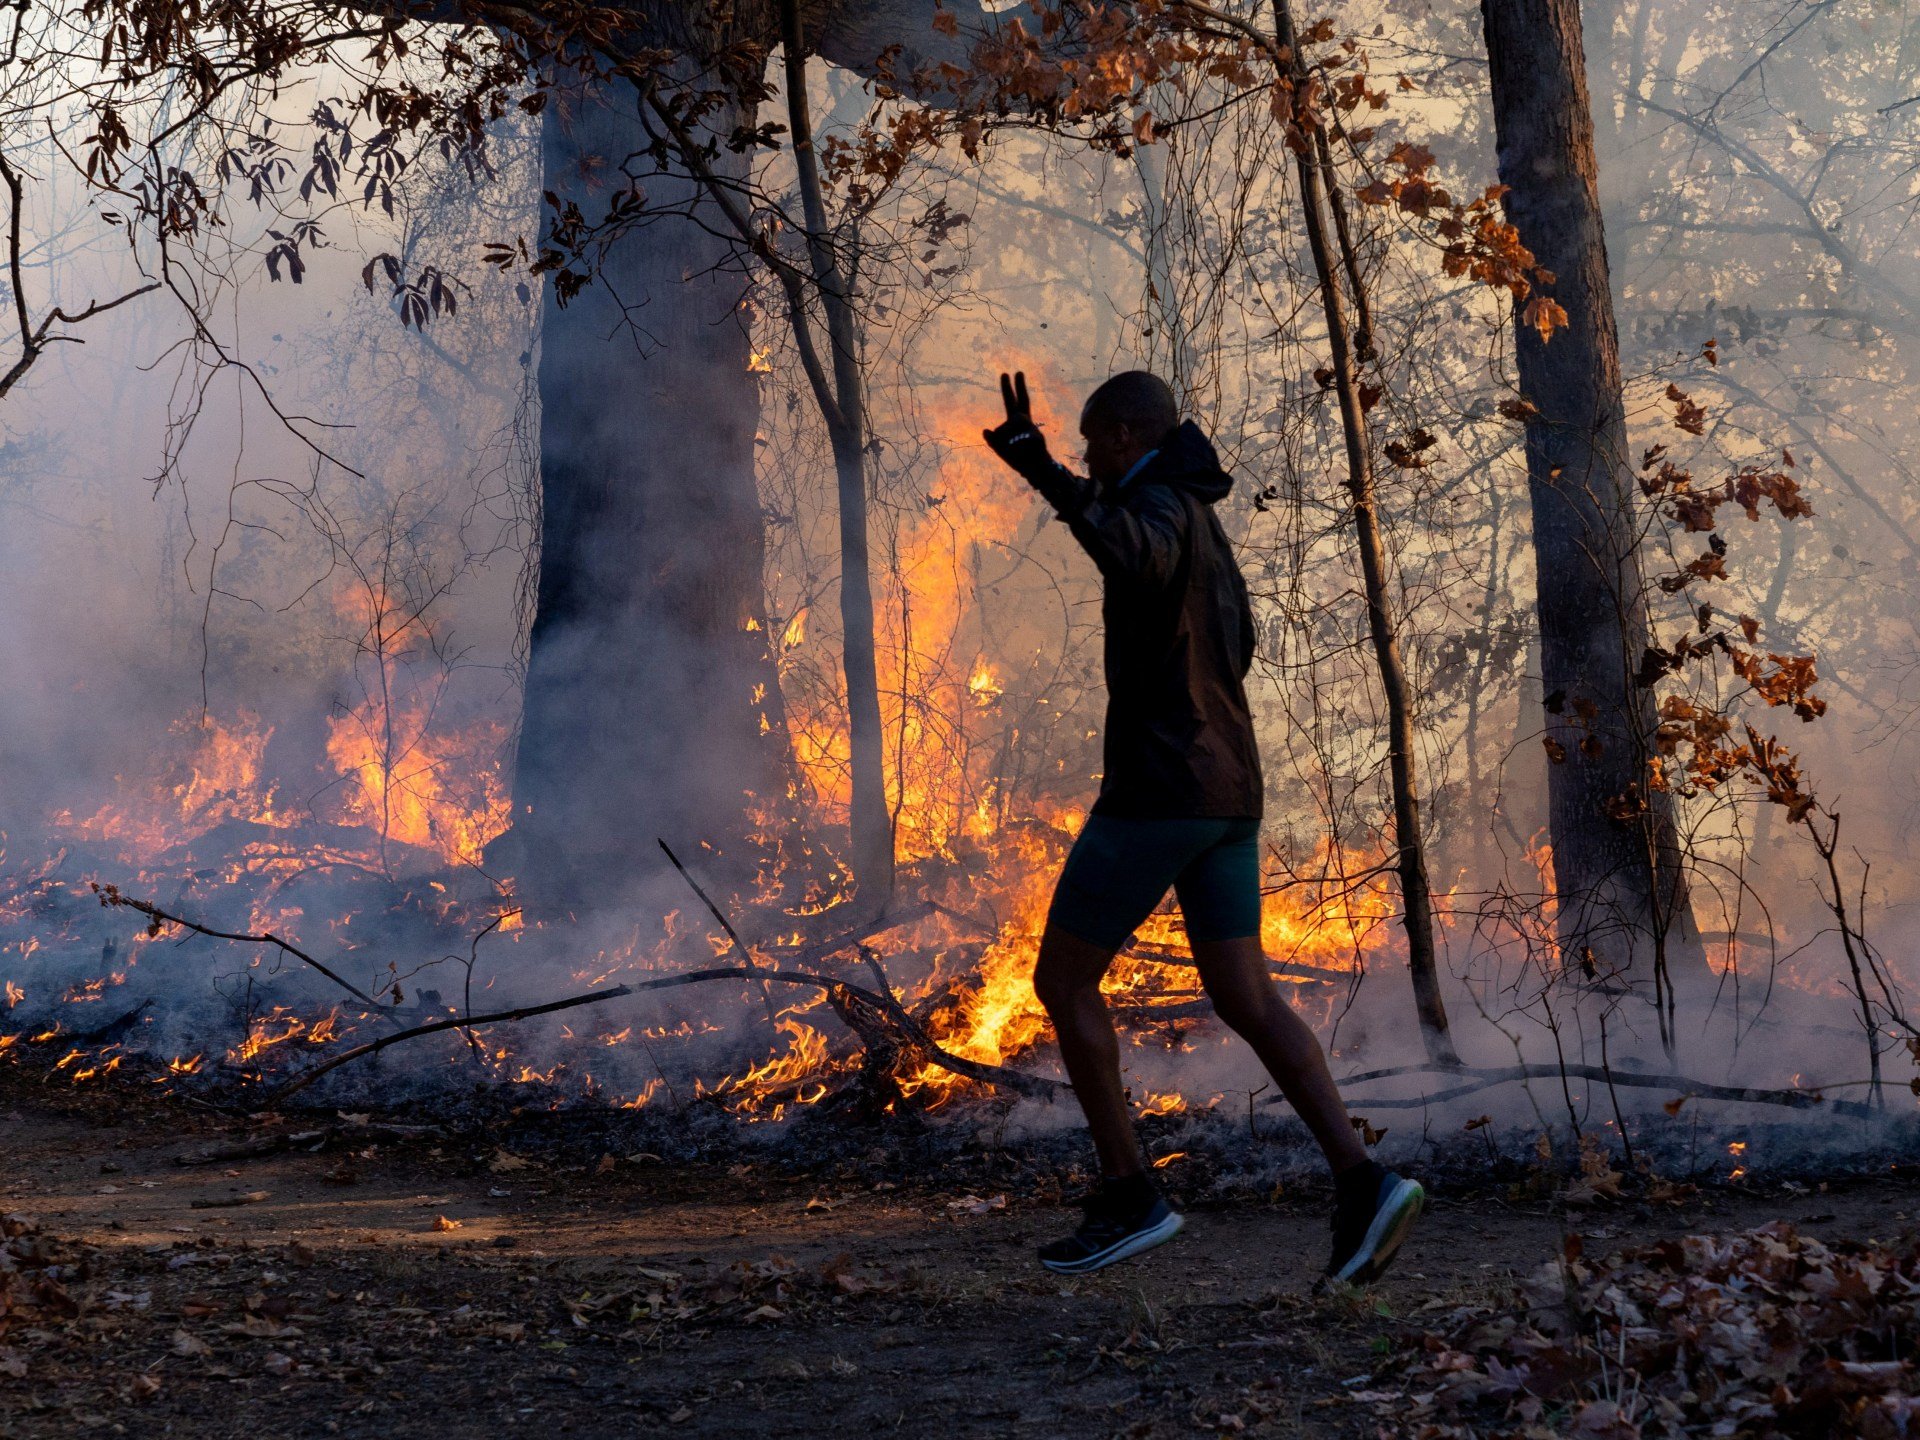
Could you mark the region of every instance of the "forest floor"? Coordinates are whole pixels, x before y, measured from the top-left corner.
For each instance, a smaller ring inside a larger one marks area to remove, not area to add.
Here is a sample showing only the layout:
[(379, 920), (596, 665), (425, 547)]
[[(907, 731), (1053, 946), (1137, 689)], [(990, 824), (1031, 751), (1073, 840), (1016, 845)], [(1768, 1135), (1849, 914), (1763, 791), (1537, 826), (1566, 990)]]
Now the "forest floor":
[(513, 1432), (623, 1438), (657, 1428), (687, 1435), (1157, 1436), (1206, 1432), (1325, 1436), (1385, 1434), (1372, 1375), (1427, 1319), (1504, 1296), (1580, 1231), (1589, 1253), (1686, 1234), (1725, 1233), (1784, 1218), (1821, 1240), (1909, 1235), (1920, 1209), (1920, 1180), (1905, 1176), (1684, 1194), (1676, 1203), (1576, 1210), (1494, 1189), (1439, 1194), (1395, 1270), (1371, 1293), (1311, 1294), (1327, 1246), (1323, 1191), (1191, 1205), (1187, 1231), (1172, 1244), (1089, 1278), (1061, 1280), (1036, 1266), (1033, 1246), (1071, 1226), (1059, 1196), (981, 1188), (975, 1172), (797, 1176), (760, 1162), (675, 1164), (644, 1155), (541, 1159), (475, 1137), (368, 1127), (368, 1143), (338, 1143), (207, 1163), (208, 1153), (243, 1147), (231, 1123), (171, 1100), (61, 1094), (0, 1067), (0, 1206), (15, 1253), (33, 1260), (38, 1309), (8, 1327), (0, 1290), (0, 1436), (431, 1437)]

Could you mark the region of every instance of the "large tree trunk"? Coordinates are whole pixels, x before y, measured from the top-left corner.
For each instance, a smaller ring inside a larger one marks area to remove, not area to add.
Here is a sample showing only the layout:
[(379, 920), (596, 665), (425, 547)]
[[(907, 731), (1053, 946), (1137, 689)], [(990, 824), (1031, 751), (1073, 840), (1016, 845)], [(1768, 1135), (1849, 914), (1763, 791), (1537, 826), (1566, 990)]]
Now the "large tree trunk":
[[(522, 894), (548, 910), (613, 899), (620, 886), (661, 867), (657, 836), (679, 847), (739, 850), (755, 796), (785, 793), (786, 735), (764, 629), (745, 627), (763, 612), (764, 537), (753, 474), (759, 399), (740, 302), (746, 282), (717, 215), (703, 225), (666, 215), (611, 246), (591, 285), (562, 309), (548, 286), (540, 351), (542, 521), (539, 568), (514, 794), (514, 827), (490, 858), (520, 877)], [(581, 91), (547, 108), (543, 141), (544, 187), (598, 221), (622, 162), (646, 146), (633, 92)], [(868, 76), (888, 53), (900, 81), (933, 58), (964, 59), (964, 43), (934, 30), (935, 0), (827, 0), (806, 8), (820, 19), (819, 52)], [(774, 45), (780, 25), (774, 0), (739, 0), (724, 6), (650, 0), (633, 8), (651, 43), (697, 56), (738, 41)], [(711, 205), (698, 183), (651, 176), (644, 181), (650, 210)], [(710, 165), (727, 180), (743, 176), (747, 162), (721, 145)], [(977, 0), (949, 0), (945, 8), (971, 26), (988, 18)], [(745, 106), (705, 121), (720, 136), (754, 116)]]
[[(669, 215), (611, 246), (593, 282), (562, 309), (548, 286), (540, 349), (542, 511), (540, 564), (515, 785), (513, 860), (537, 903), (573, 906), (660, 867), (659, 838), (695, 854), (703, 842), (729, 851), (746, 831), (750, 799), (778, 785), (784, 729), (762, 721), (776, 682), (762, 626), (746, 627), (763, 613), (763, 532), (753, 470), (759, 399), (741, 300), (745, 282), (729, 246), (696, 224)], [(545, 186), (595, 221), (607, 211), (607, 178), (645, 144), (632, 92), (574, 91), (545, 112)], [(691, 183), (647, 178), (648, 206), (663, 210), (694, 197)], [(744, 162), (723, 149), (716, 164), (743, 172)], [(746, 113), (711, 122), (752, 121)]]
[(1516, 325), (1516, 360), (1523, 399), (1534, 407), (1525, 425), (1550, 763), (1548, 768), (1549, 816), (1563, 960), (1590, 975), (1619, 974), (1653, 988), (1667, 1018), (1664, 978), (1668, 954), (1696, 954), (1669, 796), (1648, 792), (1648, 743), (1655, 726), (1653, 694), (1634, 680), (1650, 627), (1637, 546), (1616, 330), (1600, 207), (1578, 0), (1482, 0), (1501, 181), (1510, 188), (1504, 203), (1521, 239), (1556, 279), (1540, 289), (1565, 309), (1568, 323), (1546, 340), (1525, 322)]

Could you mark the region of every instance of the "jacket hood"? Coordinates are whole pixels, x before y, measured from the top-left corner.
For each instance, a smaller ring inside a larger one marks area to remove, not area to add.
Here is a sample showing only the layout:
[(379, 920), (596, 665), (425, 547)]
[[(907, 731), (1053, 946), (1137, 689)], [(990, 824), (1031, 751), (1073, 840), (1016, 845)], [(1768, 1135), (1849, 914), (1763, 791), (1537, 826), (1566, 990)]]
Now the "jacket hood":
[(1221, 467), (1217, 453), (1208, 437), (1192, 420), (1179, 424), (1163, 442), (1139, 478), (1180, 487), (1206, 503), (1217, 503), (1231, 491), (1233, 480)]

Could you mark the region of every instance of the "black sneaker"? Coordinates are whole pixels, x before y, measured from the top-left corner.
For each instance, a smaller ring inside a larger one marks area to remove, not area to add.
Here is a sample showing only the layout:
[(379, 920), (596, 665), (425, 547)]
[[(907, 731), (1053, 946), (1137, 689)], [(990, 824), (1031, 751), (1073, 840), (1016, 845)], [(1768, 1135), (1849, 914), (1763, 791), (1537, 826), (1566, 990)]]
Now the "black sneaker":
[(1159, 1195), (1149, 1191), (1143, 1200), (1117, 1196), (1110, 1184), (1094, 1192), (1083, 1203), (1085, 1218), (1074, 1235), (1039, 1248), (1040, 1261), (1048, 1270), (1063, 1274), (1089, 1273), (1163, 1243), (1181, 1231), (1183, 1220)]
[(1424, 1207), (1425, 1191), (1419, 1183), (1388, 1171), (1382, 1171), (1370, 1200), (1337, 1202), (1333, 1219), (1333, 1253), (1327, 1269), (1327, 1279), (1358, 1285), (1368, 1284), (1385, 1272)]

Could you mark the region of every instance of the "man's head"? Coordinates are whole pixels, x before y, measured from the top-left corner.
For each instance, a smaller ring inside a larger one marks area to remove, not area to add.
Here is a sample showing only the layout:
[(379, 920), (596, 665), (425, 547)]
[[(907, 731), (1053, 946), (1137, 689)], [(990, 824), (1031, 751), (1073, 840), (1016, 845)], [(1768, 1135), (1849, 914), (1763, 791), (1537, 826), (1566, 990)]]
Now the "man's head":
[(1090, 395), (1081, 413), (1080, 432), (1086, 443), (1085, 460), (1091, 478), (1104, 485), (1121, 480), (1144, 455), (1160, 446), (1179, 421), (1177, 403), (1169, 386), (1146, 371), (1126, 371), (1113, 376)]

